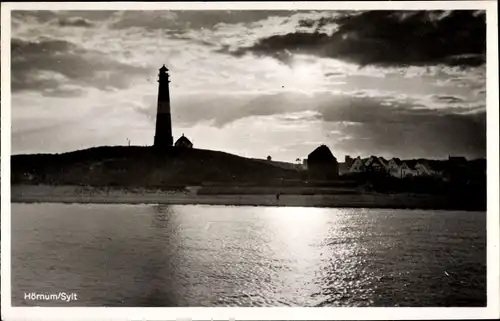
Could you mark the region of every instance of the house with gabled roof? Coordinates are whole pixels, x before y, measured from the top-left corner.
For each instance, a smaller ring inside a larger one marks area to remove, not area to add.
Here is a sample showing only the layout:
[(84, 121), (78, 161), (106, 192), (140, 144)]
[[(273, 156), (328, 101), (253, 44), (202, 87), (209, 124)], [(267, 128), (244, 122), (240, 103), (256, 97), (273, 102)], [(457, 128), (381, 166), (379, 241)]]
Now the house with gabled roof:
[(366, 160), (365, 159), (361, 159), (358, 155), (357, 159), (356, 157), (353, 162), (348, 171), (351, 173), (360, 173), (364, 172), (364, 164)]
[(355, 160), (348, 155), (345, 155), (345, 161), (342, 163), (339, 162), (339, 173), (340, 175), (344, 175), (350, 173), (350, 169), (354, 161)]
[(387, 168), (387, 165), (384, 159), (376, 156), (370, 156), (366, 161), (364, 164), (364, 171), (367, 172), (386, 172)]
[(398, 178), (402, 178), (410, 176), (416, 176), (417, 172), (415, 168), (417, 162), (413, 160), (410, 160), (404, 161), (398, 158), (393, 158), (387, 162), (387, 172), (392, 176)]
[(401, 166), (403, 162), (398, 158), (393, 158), (389, 160), (387, 164), (387, 171), (389, 174), (390, 175), (394, 177), (400, 178), (402, 177)]
[(421, 159), (416, 162), (414, 169), (415, 167), (416, 175), (419, 176), (440, 176), (442, 175), (442, 171), (440, 170), (438, 166), (434, 166), (438, 163), (434, 162), (433, 162), (423, 159)]
[(405, 160), (407, 161), (403, 161), (401, 165), (401, 173), (402, 177), (417, 176), (418, 174), (415, 168), (416, 165), (418, 161), (416, 160)]
[(388, 160), (383, 157), (379, 157), (379, 161), (386, 167), (386, 170), (389, 162), (389, 160)]

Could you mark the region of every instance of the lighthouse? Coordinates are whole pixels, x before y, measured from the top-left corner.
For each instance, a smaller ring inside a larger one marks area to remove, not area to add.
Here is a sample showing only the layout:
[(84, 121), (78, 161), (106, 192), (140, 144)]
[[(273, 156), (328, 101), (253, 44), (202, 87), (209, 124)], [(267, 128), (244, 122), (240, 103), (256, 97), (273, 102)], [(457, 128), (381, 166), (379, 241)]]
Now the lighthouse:
[(168, 69), (163, 65), (159, 70), (159, 86), (158, 97), (157, 110), (156, 125), (154, 141), (154, 147), (167, 147), (173, 145), (173, 141), (171, 119), (170, 101), (169, 86), (169, 78)]

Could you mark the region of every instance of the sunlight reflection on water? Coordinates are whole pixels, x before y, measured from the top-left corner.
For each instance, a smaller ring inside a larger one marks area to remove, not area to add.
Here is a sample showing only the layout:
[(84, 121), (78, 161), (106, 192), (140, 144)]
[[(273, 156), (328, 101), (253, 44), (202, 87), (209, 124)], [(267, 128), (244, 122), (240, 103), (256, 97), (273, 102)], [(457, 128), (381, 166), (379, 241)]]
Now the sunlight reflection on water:
[(12, 283), (14, 305), (68, 306), (68, 303), (24, 301), (23, 292), (48, 292), (75, 291), (81, 299), (70, 304), (84, 306), (484, 306), (486, 302), (485, 284), (486, 264), (485, 242), (486, 216), (484, 212), (425, 211), (407, 210), (259, 207), (136, 205), (12, 204)]

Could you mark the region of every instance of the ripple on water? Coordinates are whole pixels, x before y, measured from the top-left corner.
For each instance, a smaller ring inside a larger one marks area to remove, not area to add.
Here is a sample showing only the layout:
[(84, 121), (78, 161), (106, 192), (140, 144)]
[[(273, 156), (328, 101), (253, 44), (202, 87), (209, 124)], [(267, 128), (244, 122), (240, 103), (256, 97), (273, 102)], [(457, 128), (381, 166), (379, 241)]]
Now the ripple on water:
[(59, 303), (24, 301), (23, 292), (50, 292), (63, 290), (78, 292), (81, 299), (71, 304), (85, 306), (482, 306), (486, 303), (486, 228), (485, 213), (473, 212), (296, 208), (200, 206), (154, 206), (146, 205), (128, 206), (114, 205), (12, 204), (12, 284), (14, 305), (68, 305)]

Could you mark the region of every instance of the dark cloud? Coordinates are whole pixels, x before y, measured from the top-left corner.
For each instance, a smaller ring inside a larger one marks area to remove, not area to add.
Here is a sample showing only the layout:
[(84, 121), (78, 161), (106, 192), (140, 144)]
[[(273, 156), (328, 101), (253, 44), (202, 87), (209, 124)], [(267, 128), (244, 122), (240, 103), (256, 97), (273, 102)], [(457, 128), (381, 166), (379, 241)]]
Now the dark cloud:
[[(474, 109), (467, 107), (465, 103), (463, 108), (458, 107), (437, 109), (428, 107), (410, 99), (398, 101), (391, 97), (372, 97), (368, 96), (340, 95), (329, 93), (318, 93), (312, 97), (296, 93), (282, 93), (278, 94), (237, 96), (219, 95), (203, 96), (202, 101), (198, 95), (192, 95), (172, 98), (172, 113), (173, 121), (180, 126), (192, 126), (199, 122), (213, 121), (215, 126), (223, 127), (237, 120), (253, 116), (275, 116), (284, 121), (297, 122), (305, 119), (290, 116), (290, 113), (310, 111), (317, 113), (309, 115), (309, 120), (323, 120), (326, 129), (331, 123), (346, 137), (342, 138), (325, 136), (325, 143), (352, 154), (362, 154), (393, 155), (403, 157), (444, 157), (448, 154), (458, 154), (470, 157), (486, 157), (486, 120), (485, 107)], [(147, 98), (149, 107), (138, 108), (153, 124), (156, 114), (155, 96)]]
[(353, 123), (358, 125), (344, 127), (342, 133), (350, 137), (350, 139), (331, 142), (342, 150), (355, 153), (361, 151), (367, 154), (375, 154), (398, 155), (402, 157), (444, 157), (448, 154), (468, 155), (470, 157), (486, 157), (486, 117), (484, 107), (478, 112), (470, 114), (463, 114), (464, 111), (470, 111), (468, 107), (460, 108), (444, 108), (440, 109), (424, 108), (418, 103), (410, 101), (392, 101), (390, 105), (386, 104), (387, 98), (339, 96), (331, 102), (320, 104), (319, 109), (325, 121), (342, 123), (343, 122)]
[(81, 10), (73, 11), (69, 11), (57, 11), (57, 16), (64, 18), (82, 18), (89, 21), (94, 22), (104, 21), (109, 19), (120, 11), (112, 10)]
[(431, 158), (444, 158), (448, 155), (462, 155), (472, 158), (481, 158), (486, 157), (486, 136), (485, 111), (470, 115), (442, 114), (429, 112), (411, 113), (404, 113), (391, 122), (375, 122), (362, 123), (358, 126), (349, 126), (343, 129), (343, 133), (348, 135), (349, 139), (331, 142), (338, 148), (348, 153), (368, 155), (372, 154), (379, 155), (398, 156), (404, 158), (426, 157)]
[[(238, 57), (247, 53), (276, 57), (278, 60), (285, 52), (307, 54), (338, 59), (363, 65), (383, 65), (390, 66), (413, 65), (430, 65), (443, 64), (453, 66), (476, 66), (484, 64), (485, 60), (486, 38), (485, 12), (459, 10), (457, 11), (376, 11), (362, 12), (354, 15), (340, 16), (319, 20), (313, 32), (296, 32), (283, 35), (275, 35), (261, 39), (251, 47), (243, 47), (234, 51), (224, 50)], [(318, 31), (318, 28), (330, 23), (335, 23), (339, 28), (331, 35)], [(312, 21), (302, 21), (301, 25), (313, 26)]]
[(312, 19), (303, 19), (299, 21), (299, 26), (302, 27), (311, 28), (315, 26), (316, 25), (316, 21)]
[(79, 10), (75, 11), (71, 10), (60, 10), (56, 11), (46, 10), (32, 10), (26, 11), (14, 10), (11, 15), (13, 20), (22, 21), (26, 22), (30, 20), (33, 20), (39, 23), (45, 23), (54, 21), (58, 21), (59, 19), (66, 20), (81, 19), (85, 20), (90, 23), (98, 21), (103, 21), (108, 19), (119, 11), (115, 11)]
[(241, 10), (237, 11), (225, 10), (164, 10), (160, 11), (124, 11), (116, 14), (116, 20), (111, 24), (111, 28), (122, 29), (137, 27), (153, 30), (160, 29), (178, 29), (182, 30), (189, 29), (212, 28), (221, 23), (230, 24), (251, 23), (275, 16), (289, 16), (297, 11), (285, 10)]
[(117, 12), (109, 25), (113, 29), (124, 29), (137, 27), (149, 30), (166, 29), (164, 30), (172, 29), (176, 30), (181, 28), (180, 24), (177, 20), (176, 14), (172, 11), (120, 11), (122, 12)]
[(13, 21), (19, 20), (17, 21), (23, 21), (25, 22), (29, 20), (33, 20), (38, 22), (40, 23), (44, 23), (48, 22), (57, 18), (57, 14), (55, 12), (47, 10), (31, 10), (27, 11), (23, 10), (14, 10), (10, 13)]
[(443, 95), (433, 95), (432, 98), (437, 101), (448, 103), (460, 103), (464, 102), (464, 99), (460, 97), (455, 96)]
[[(127, 88), (131, 79), (136, 76), (145, 74), (149, 71), (141, 67), (126, 64), (113, 60), (107, 55), (101, 52), (88, 50), (67, 41), (47, 38), (34, 42), (13, 38), (11, 42), (12, 57), (11, 62), (11, 78), (13, 91), (26, 90), (33, 90), (42, 91), (49, 94), (52, 92), (59, 96), (63, 91), (59, 87), (66, 84), (77, 84), (82, 86), (93, 87), (104, 90), (116, 88)], [(72, 90), (70, 94), (74, 94), (78, 91)]]
[[(254, 94), (240, 95), (214, 94), (203, 94), (203, 100), (201, 103), (199, 95), (193, 95), (175, 96), (171, 97), (172, 105), (176, 106), (172, 111), (172, 120), (176, 123), (186, 126), (191, 126), (199, 122), (208, 121), (213, 121), (213, 125), (220, 128), (240, 119), (252, 116), (264, 116), (277, 115), (307, 110), (307, 106), (313, 106), (308, 96), (300, 94), (287, 93), (287, 94), (258, 95)], [(137, 111), (145, 116), (153, 122), (156, 116), (156, 96), (145, 97), (145, 106), (137, 106)]]
[[(51, 89), (46, 89), (42, 91), (42, 95), (44, 96), (51, 97), (57, 97), (62, 98), (77, 97), (82, 96), (85, 92), (83, 89), (79, 88), (49, 88)], [(60, 84), (56, 84), (56, 86), (58, 85)]]
[(221, 95), (214, 95), (205, 97), (201, 106), (196, 96), (189, 96), (179, 101), (179, 107), (173, 116), (177, 118), (182, 122), (195, 122), (201, 118), (204, 120), (213, 120), (216, 127), (222, 127), (235, 121), (244, 118), (252, 116), (270, 116), (316, 109), (318, 98), (311, 100), (307, 95), (288, 93), (283, 94), (272, 94), (235, 96)]
[(58, 22), (59, 26), (66, 27), (66, 26), (73, 27), (87, 27), (85, 28), (91, 27), (95, 24), (86, 19), (79, 17), (73, 17), (71, 18), (63, 18), (58, 20)]
[[(318, 19), (301, 19), (299, 22), (299, 27), (312, 28), (314, 27), (315, 32), (320, 32), (323, 27), (333, 24), (337, 24), (338, 22), (355, 15), (359, 14), (359, 11), (335, 11), (331, 12), (327, 12), (328, 14), (327, 16), (323, 16)], [(324, 14), (326, 12), (321, 12)]]
[(165, 30), (165, 35), (167, 35), (170, 39), (183, 40), (189, 41), (190, 43), (194, 43), (202, 45), (208, 47), (219, 47), (217, 44), (188, 35), (187, 36), (186, 30), (178, 29), (171, 29), (169, 30)]
[(345, 74), (340, 72), (328, 72), (323, 75), (326, 77), (340, 77), (345, 76)]

